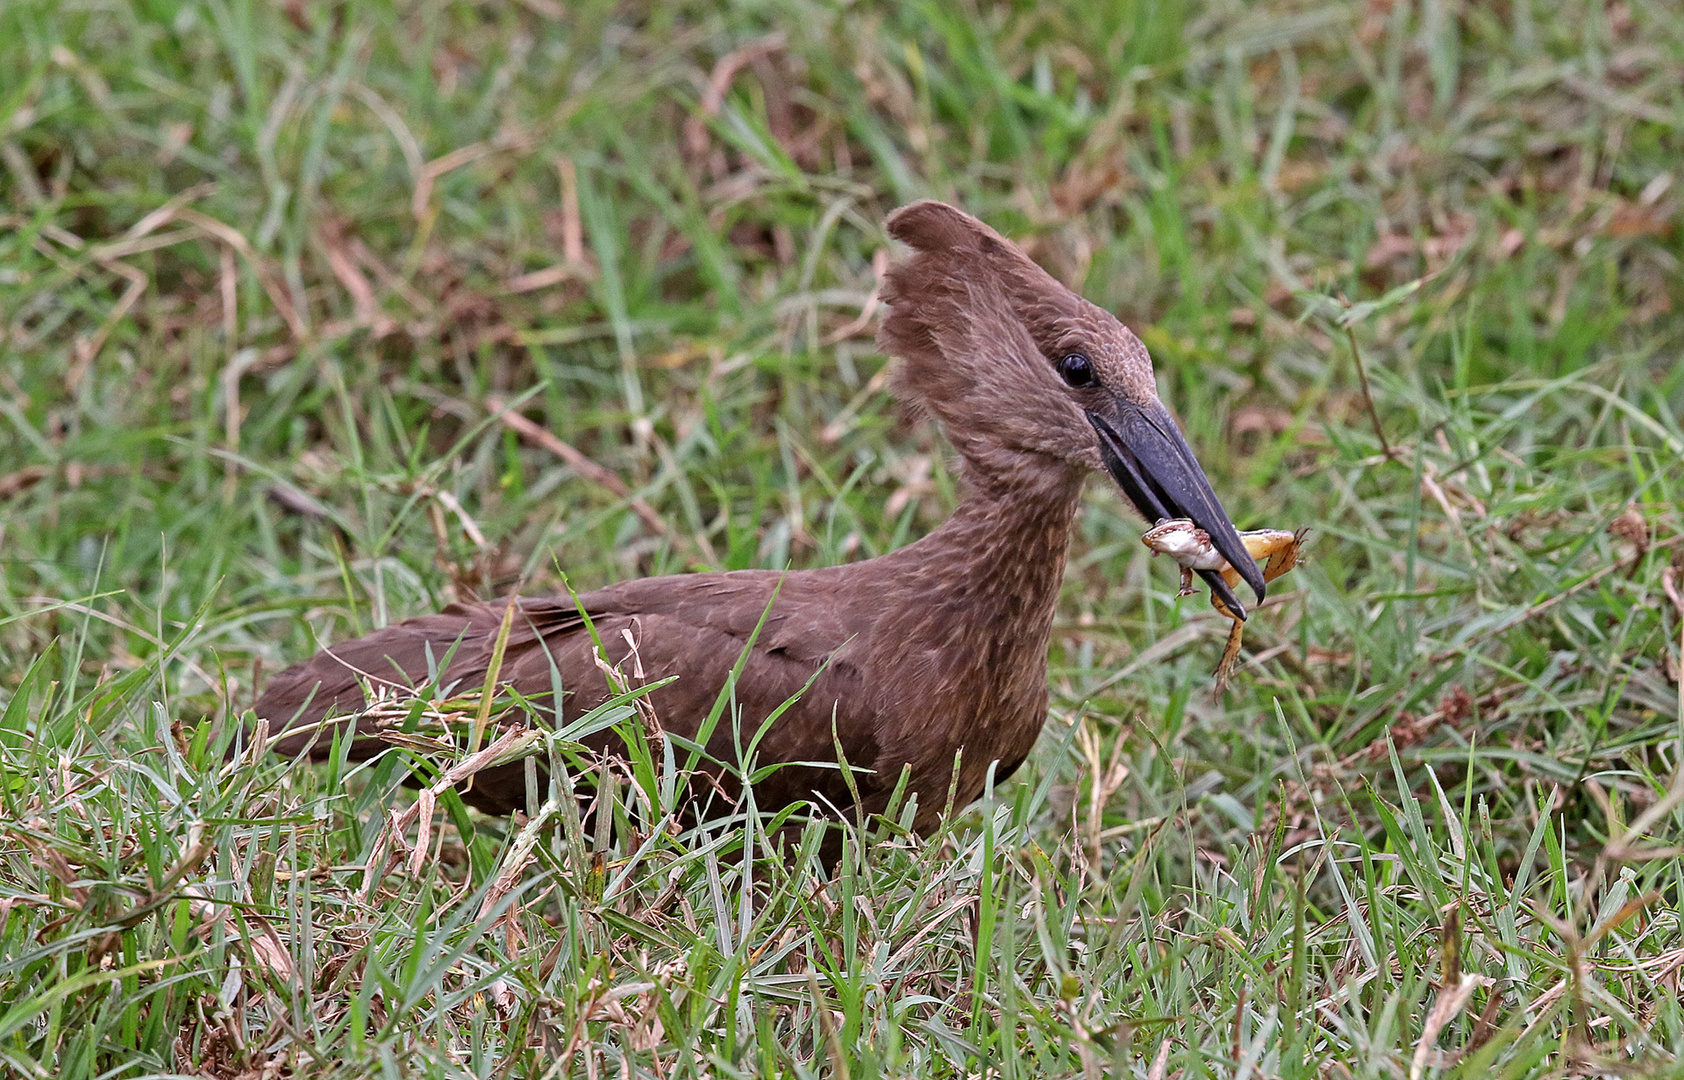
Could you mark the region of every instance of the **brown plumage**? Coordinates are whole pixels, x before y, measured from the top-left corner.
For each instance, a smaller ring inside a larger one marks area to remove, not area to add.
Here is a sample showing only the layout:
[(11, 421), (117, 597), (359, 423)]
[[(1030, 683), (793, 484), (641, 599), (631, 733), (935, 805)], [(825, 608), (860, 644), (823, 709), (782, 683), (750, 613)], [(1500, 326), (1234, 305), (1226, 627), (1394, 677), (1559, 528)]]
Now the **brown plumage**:
[[(679, 677), (651, 695), (664, 729), (693, 736), (777, 589), (778, 594), (736, 686), (745, 743), (771, 711), (813, 683), (758, 744), (757, 763), (836, 761), (835, 739), (854, 768), (864, 811), (880, 811), (905, 767), (921, 831), (933, 827), (954, 781), (959, 806), (980, 794), (991, 762), (1003, 778), (1028, 755), (1047, 714), (1046, 660), (1050, 630), (1081, 486), (1087, 473), (1106, 468), (1150, 522), (1170, 516), (1193, 518), (1262, 598), (1262, 580), (1156, 392), (1150, 360), (1139, 340), (1110, 314), (1072, 293), (983, 223), (939, 202), (919, 202), (892, 214), (887, 229), (915, 253), (889, 272), (881, 346), (900, 358), (899, 392), (935, 415), (962, 460), (966, 494), (950, 520), (917, 542), (882, 557), (842, 566), (788, 572), (752, 570), (632, 580), (581, 596), (612, 662), (629, 668), (628, 630), (647, 678)], [(413, 685), (458, 643), (440, 681), (476, 689), (484, 682), (505, 602), (459, 604), (334, 647), (274, 678), (255, 710), (277, 728), (298, 727), (276, 747), (283, 754), (326, 753), (321, 720), (362, 708), (365, 684)], [(565, 689), (562, 717), (569, 721), (610, 696), (573, 602), (564, 598), (520, 598), (500, 678), (521, 693), (548, 702), (554, 663)], [(778, 769), (754, 788), (757, 805), (771, 809), (803, 798), (846, 811), (852, 800), (837, 768)], [(526, 803), (521, 764), (478, 774), (467, 801), (487, 811), (503, 813)], [(713, 732), (709, 754), (735, 762), (737, 735), (727, 720)], [(1220, 577), (1206, 578), (1243, 618), (1244, 609)], [(380, 751), (382, 743), (353, 742), (354, 758)]]

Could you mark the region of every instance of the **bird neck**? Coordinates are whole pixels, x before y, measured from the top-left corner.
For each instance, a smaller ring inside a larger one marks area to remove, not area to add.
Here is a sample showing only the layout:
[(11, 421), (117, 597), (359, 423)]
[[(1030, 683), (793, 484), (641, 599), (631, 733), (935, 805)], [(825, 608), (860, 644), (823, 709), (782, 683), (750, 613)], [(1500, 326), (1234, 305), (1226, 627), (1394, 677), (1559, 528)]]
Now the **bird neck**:
[(1062, 577), (1083, 478), (1080, 472), (1057, 463), (1025, 461), (1022, 469), (982, 471), (973, 467), (966, 470), (967, 494), (948, 521), (903, 552), (920, 568), (918, 591), (966, 601), (992, 610), (1020, 633), (1026, 622), (1049, 628)]

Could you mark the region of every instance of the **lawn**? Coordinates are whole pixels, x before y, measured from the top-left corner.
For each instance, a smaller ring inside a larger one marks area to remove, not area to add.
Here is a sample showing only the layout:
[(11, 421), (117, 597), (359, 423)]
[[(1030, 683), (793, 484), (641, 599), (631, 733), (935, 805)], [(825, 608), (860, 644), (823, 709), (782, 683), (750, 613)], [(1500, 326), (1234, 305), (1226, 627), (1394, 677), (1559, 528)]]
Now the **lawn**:
[[(1664, 0), (1369, 0), (726, 3), (11, 0), (0, 8), (0, 1075), (31, 1077), (213, 1076), (1221, 1078), (1675, 1075), (1684, 1067), (1684, 699), (1679, 688), (1684, 617), (1684, 12)], [(680, 798), (658, 756), (601, 777), (582, 816), (564, 742), (537, 746), (558, 765), (553, 793), (510, 821), (471, 814), (446, 794), (426, 820), (394, 752), (376, 766), (312, 766), (224, 753), (263, 680), (325, 644), (452, 601), (704, 568), (819, 566), (891, 551), (942, 521), (962, 482), (937, 431), (895, 403), (874, 337), (889, 210), (924, 195), (960, 203), (1140, 332), (1191, 442), (1240, 527), (1310, 528), (1307, 558), (1251, 620), (1232, 687), (1211, 686), (1227, 624), (1139, 543), (1142, 525), (1109, 482), (1090, 483), (1053, 634), (1051, 719), (1028, 766), (921, 841), (894, 816), (864, 824), (829, 878), (807, 840), (776, 856), (753, 815), (654, 829)]]

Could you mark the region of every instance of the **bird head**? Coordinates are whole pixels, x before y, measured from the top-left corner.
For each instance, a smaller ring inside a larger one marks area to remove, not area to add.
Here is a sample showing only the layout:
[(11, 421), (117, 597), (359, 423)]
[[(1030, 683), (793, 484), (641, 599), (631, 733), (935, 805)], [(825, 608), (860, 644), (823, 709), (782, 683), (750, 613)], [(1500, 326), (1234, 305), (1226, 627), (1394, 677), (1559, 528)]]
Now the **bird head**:
[[(878, 339), (883, 350), (901, 358), (898, 380), (901, 396), (934, 412), (975, 482), (1007, 484), (1050, 463), (1072, 470), (1108, 472), (1149, 524), (1168, 518), (1191, 518), (1262, 601), (1266, 584), (1168, 409), (1159, 398), (1150, 356), (1141, 341), (1111, 314), (1070, 291), (987, 225), (953, 207), (934, 201), (921, 201), (896, 210), (887, 221), (889, 234), (912, 248), (914, 255), (890, 269), (883, 294), (890, 307)], [(1216, 595), (1243, 618), (1244, 609), (1220, 574), (1201, 570)]]

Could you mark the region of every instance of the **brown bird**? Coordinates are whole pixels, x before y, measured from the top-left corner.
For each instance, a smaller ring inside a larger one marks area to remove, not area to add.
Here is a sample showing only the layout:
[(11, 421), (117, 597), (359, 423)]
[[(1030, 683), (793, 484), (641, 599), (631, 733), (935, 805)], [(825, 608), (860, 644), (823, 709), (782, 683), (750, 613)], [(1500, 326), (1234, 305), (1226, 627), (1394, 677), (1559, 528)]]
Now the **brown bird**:
[[(935, 415), (963, 462), (964, 498), (950, 519), (918, 542), (886, 555), (849, 565), (795, 571), (745, 570), (632, 580), (580, 596), (612, 664), (629, 661), (628, 631), (647, 678), (678, 677), (650, 696), (665, 731), (693, 737), (770, 604), (736, 685), (740, 722), (721, 721), (706, 744), (708, 755), (732, 766), (768, 714), (798, 695), (757, 744), (755, 764), (837, 761), (837, 742), (857, 775), (858, 807), (838, 767), (786, 766), (754, 785), (757, 806), (776, 809), (804, 798), (830, 810), (881, 812), (905, 769), (920, 832), (933, 828), (952, 789), (961, 807), (981, 794), (991, 762), (1002, 780), (1026, 758), (1048, 715), (1048, 641), (1082, 483), (1089, 472), (1107, 470), (1149, 523), (1172, 517), (1191, 519), (1262, 600), (1265, 583), (1156, 389), (1152, 365), (1143, 343), (1112, 315), (1071, 292), (988, 226), (948, 205), (924, 200), (893, 213), (887, 231), (915, 252), (888, 273), (880, 346), (900, 359), (898, 392)], [(568, 723), (612, 695), (572, 598), (524, 598), (486, 603), (461, 603), (336, 646), (274, 678), (254, 709), (277, 730), (290, 729), (276, 750), (326, 756), (325, 728), (351, 724), (369, 688), (413, 686), (448, 656), (439, 684), (483, 685), (507, 602), (517, 604), (499, 680), (537, 702), (550, 703), (554, 669), (564, 690), (560, 718)], [(524, 767), (518, 763), (478, 773), (464, 799), (484, 811), (501, 813), (525, 805)], [(1217, 596), (1243, 618), (1245, 609), (1218, 573), (1201, 571)], [(363, 722), (350, 756), (365, 759), (383, 749)], [(615, 735), (593, 736), (596, 749), (613, 748)], [(729, 769), (711, 768), (731, 791)]]

